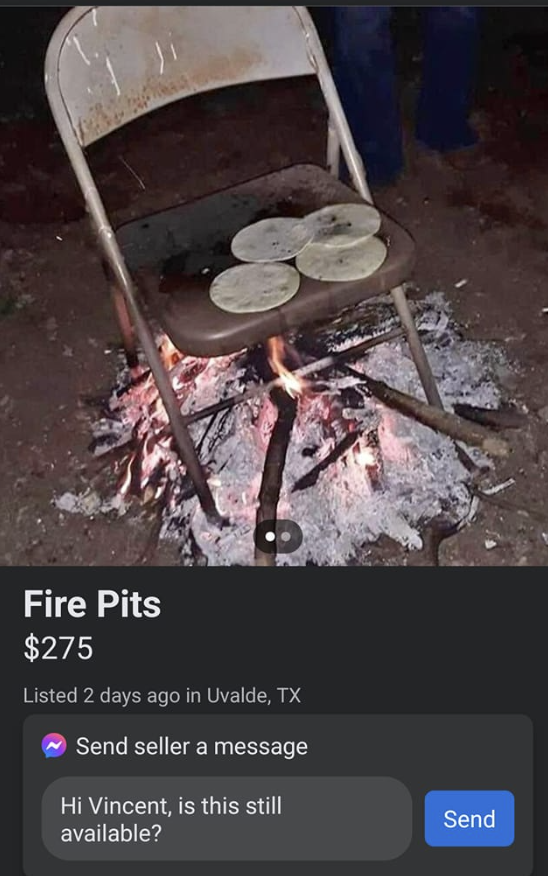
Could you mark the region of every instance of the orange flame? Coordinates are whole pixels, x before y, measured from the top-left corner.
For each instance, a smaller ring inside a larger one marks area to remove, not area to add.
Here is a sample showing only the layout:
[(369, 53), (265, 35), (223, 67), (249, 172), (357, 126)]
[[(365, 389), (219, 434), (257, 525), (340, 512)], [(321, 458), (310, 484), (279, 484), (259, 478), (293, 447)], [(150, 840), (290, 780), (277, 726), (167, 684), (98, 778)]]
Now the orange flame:
[(283, 363), (284, 345), (282, 338), (278, 337), (274, 337), (267, 340), (267, 354), (269, 363), (273, 372), (279, 376), (283, 388), (290, 397), (294, 399), (298, 397), (303, 393), (305, 386), (305, 382), (287, 369)]
[(168, 369), (172, 367), (180, 361), (184, 357), (167, 336), (165, 336), (160, 344), (159, 351), (163, 361)]

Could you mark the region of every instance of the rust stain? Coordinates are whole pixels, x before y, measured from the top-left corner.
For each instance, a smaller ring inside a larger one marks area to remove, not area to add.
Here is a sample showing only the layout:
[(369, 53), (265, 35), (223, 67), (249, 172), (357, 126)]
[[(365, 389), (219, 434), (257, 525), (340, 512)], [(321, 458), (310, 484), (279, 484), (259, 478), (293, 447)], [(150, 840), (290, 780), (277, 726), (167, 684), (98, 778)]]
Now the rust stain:
[[(123, 88), (120, 96), (106, 97), (103, 101), (97, 102), (89, 107), (87, 116), (78, 122), (83, 133), (83, 139), (87, 145), (158, 106), (167, 104), (179, 98), (188, 96), (227, 84), (253, 81), (256, 77), (251, 72), (260, 65), (263, 57), (260, 52), (247, 49), (239, 49), (229, 56), (213, 58), (189, 71), (176, 70), (170, 75), (159, 75), (157, 72), (146, 77), (146, 82), (140, 91), (129, 92)], [(105, 89), (111, 90), (111, 83), (105, 81)]]
[(246, 79), (252, 69), (259, 66), (264, 57), (261, 52), (243, 48), (233, 52), (230, 56), (212, 58), (207, 62), (195, 68), (190, 76), (194, 89), (198, 90), (212, 83), (223, 82), (227, 80), (238, 82)]

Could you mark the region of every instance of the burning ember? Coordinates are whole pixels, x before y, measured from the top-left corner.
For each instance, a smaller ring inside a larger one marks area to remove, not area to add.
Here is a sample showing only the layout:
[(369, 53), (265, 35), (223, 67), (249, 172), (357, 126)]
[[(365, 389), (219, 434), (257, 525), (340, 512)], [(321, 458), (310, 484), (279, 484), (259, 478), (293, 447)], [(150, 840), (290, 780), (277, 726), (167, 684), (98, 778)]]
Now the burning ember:
[[(368, 395), (359, 382), (359, 371), (420, 398), (421, 390), (405, 342), (398, 340), (377, 347), (355, 364), (353, 376), (337, 370), (305, 380), (290, 372), (301, 368), (293, 349), (274, 337), (265, 348), (269, 364), (288, 396), (298, 404), (286, 457), (278, 517), (295, 520), (304, 532), (303, 544), (296, 553), (278, 556), (278, 563), (297, 565), (308, 563), (340, 565), (364, 556), (363, 547), (384, 534), (410, 548), (421, 548), (420, 527), (444, 510), (462, 519), (470, 510), (469, 476), (459, 460), (452, 440), (385, 408)], [(247, 351), (213, 360), (184, 356), (164, 337), (159, 346), (184, 415), (247, 391), (249, 398), (189, 426), (218, 508), (231, 523), (220, 531), (208, 522), (195, 495), (193, 486), (176, 452), (165, 411), (151, 374), (144, 369), (133, 383), (122, 383), (112, 394), (105, 415), (94, 427), (93, 453), (98, 456), (115, 451), (118, 501), (137, 497), (145, 503), (161, 503), (163, 511), (162, 537), (180, 541), (183, 563), (192, 564), (198, 551), (211, 565), (253, 565), (257, 504), (266, 450), (279, 412), (269, 395), (250, 391), (259, 381)], [(491, 374), (503, 356), (489, 345), (464, 341), (451, 322), (447, 304), (438, 294), (423, 301), (418, 319), (432, 367), (439, 378), (441, 393), (447, 404), (464, 402), (482, 407), (497, 407), (501, 397)], [(327, 354), (346, 348), (395, 325), (392, 315), (372, 332), (357, 324), (331, 333), (325, 342)], [(111, 499), (104, 510), (114, 508)]]
[(278, 375), (281, 380), (283, 388), (291, 398), (296, 399), (303, 393), (306, 383), (287, 369), (283, 362), (285, 350), (285, 346), (281, 337), (272, 337), (266, 343), (268, 362), (274, 374)]
[(364, 445), (359, 441), (354, 445), (352, 459), (354, 460), (358, 467), (367, 469), (376, 467), (378, 461), (375, 452), (371, 446)]
[[(92, 446), (95, 454), (99, 456), (115, 447), (131, 444), (134, 448), (120, 466), (117, 491), (123, 499), (134, 495), (145, 503), (163, 500), (172, 508), (187, 486), (185, 468), (177, 452), (169, 426), (169, 420), (152, 374), (146, 369), (142, 369), (139, 375), (132, 374), (132, 381), (120, 391), (114, 393), (109, 402), (109, 415), (115, 417), (118, 427), (113, 434), (98, 434)], [(215, 384), (223, 370), (233, 360), (233, 356), (213, 360), (184, 356), (172, 343), (169, 338), (164, 337), (159, 344), (159, 350), (183, 410), (192, 394)], [(199, 397), (205, 398), (208, 393), (199, 393)]]

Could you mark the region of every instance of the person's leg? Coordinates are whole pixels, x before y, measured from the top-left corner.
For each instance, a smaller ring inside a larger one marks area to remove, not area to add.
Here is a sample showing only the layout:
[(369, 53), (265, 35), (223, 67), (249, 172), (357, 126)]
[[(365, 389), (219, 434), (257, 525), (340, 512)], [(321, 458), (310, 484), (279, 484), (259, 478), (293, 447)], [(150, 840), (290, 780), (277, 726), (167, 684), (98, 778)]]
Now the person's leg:
[(418, 140), (429, 148), (443, 152), (453, 151), (472, 146), (477, 142), (477, 137), (468, 121), (473, 96), (479, 44), (479, 19), (481, 10), (477, 7), (434, 7), (424, 10), (424, 43), (423, 82), (418, 106), (416, 135)]
[(334, 18), (333, 63), (335, 80), (344, 109), (358, 149), (364, 162), (368, 179), (374, 185), (384, 184), (394, 180), (403, 168), (402, 136), (395, 68), (390, 27), (391, 7), (364, 6), (354, 7), (334, 7)]

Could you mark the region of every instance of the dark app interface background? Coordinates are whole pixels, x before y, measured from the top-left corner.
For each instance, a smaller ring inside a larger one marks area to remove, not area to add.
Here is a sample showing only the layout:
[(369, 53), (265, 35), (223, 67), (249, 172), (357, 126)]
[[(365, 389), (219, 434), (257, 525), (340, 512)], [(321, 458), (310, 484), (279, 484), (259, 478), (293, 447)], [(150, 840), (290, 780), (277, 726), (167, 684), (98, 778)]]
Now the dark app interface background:
[(345, 584), (335, 570), (282, 585), (280, 576), (238, 579), (237, 569), (222, 587), (158, 570), (154, 585), (137, 573), (130, 585), (76, 583), (75, 576), (63, 575), (50, 587), (28, 586), (11, 595), (6, 676), (11, 686), (7, 770), (18, 816), (8, 839), (10, 874), (35, 876), (99, 876), (191, 872), (206, 876), (332, 872), (371, 876), (540, 876), (548, 864), (542, 828), (546, 789), (545, 640), (541, 589), (512, 581), (481, 583), (481, 569), (464, 586), (461, 571), (416, 570), (403, 586), (363, 568), (358, 584)]

